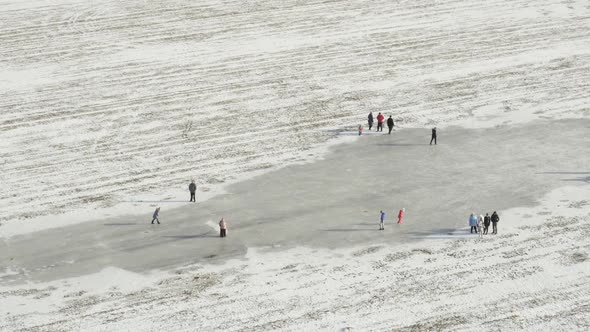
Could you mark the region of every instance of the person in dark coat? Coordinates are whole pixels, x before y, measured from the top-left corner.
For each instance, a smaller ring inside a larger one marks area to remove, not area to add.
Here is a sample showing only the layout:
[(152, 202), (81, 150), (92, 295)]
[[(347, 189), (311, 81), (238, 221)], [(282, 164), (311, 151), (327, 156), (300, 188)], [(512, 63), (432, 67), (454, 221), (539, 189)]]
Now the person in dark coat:
[(190, 198), (190, 202), (196, 202), (195, 198), (195, 194), (197, 187), (194, 181), (194, 180), (189, 184)]
[(157, 221), (158, 225), (159, 223), (160, 225), (159, 216), (160, 207), (157, 207), (153, 214), (153, 218), (151, 224), (154, 224), (154, 221)]
[(372, 112), (370, 112), (368, 116), (368, 122), (369, 130), (371, 130), (374, 120)]
[(430, 144), (431, 145), (434, 140), (436, 146), (437, 142), (437, 130), (435, 126), (433, 129), (432, 127), (432, 132)]
[(493, 230), (492, 234), (497, 234), (497, 223), (498, 223), (500, 218), (499, 217), (496, 211), (494, 211), (491, 217), (491, 219)]
[(389, 134), (391, 134), (391, 132), (394, 126), (394, 119), (393, 121), (392, 116), (390, 116), (387, 121), (387, 125), (389, 130)]
[(488, 229), (490, 225), (491, 219), (491, 218), (487, 212), (484, 218), (484, 227), (483, 234), (486, 235), (488, 234)]

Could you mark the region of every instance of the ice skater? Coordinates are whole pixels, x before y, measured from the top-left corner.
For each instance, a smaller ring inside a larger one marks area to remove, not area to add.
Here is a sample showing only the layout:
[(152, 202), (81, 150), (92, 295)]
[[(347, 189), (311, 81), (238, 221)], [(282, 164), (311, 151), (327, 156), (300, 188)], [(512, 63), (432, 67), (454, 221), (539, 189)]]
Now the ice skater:
[(227, 224), (223, 217), (222, 217), (220, 221), (219, 220), (220, 233), (220, 237), (222, 238), (226, 237), (227, 231)]
[(369, 130), (371, 130), (374, 120), (372, 112), (370, 112), (368, 116), (368, 122)]
[(480, 238), (482, 238), (483, 234), (483, 223), (484, 219), (483, 215), (480, 214), (478, 217), (477, 228), (477, 232)]
[(194, 181), (193, 179), (189, 185), (190, 197), (190, 202), (196, 202), (195, 198), (195, 194), (197, 187)]
[(435, 126), (433, 129), (432, 127), (432, 132), (430, 144), (431, 145), (434, 140), (435, 145), (437, 145), (437, 129)]
[(384, 119), (385, 119), (383, 115), (379, 112), (378, 116), (377, 117), (378, 124), (377, 125), (377, 129), (378, 133), (380, 130), (382, 133), (383, 129), (383, 125)]
[(363, 129), (362, 125), (359, 125), (358, 128), (358, 135), (361, 136), (363, 131)]
[(401, 208), (403, 209), (399, 210), (398, 216), (398, 220), (397, 224), (401, 224), (403, 223), (403, 219), (405, 211), (405, 208)]
[(160, 224), (159, 217), (159, 215), (160, 207), (157, 207), (153, 214), (153, 218), (151, 222), (151, 224), (154, 224), (154, 221), (157, 221), (157, 224)]
[(470, 217), (469, 218), (470, 232), (471, 234), (476, 233), (477, 235), (477, 222), (478, 222), (477, 218), (474, 213), (471, 213)]
[(384, 230), (384, 226), (385, 212), (384, 213), (381, 209), (380, 214), (380, 230)]
[(389, 130), (389, 133), (390, 135), (394, 126), (394, 119), (393, 121), (391, 114), (387, 121), (387, 125)]
[(491, 217), (491, 219), (493, 230), (492, 234), (497, 234), (497, 223), (498, 223), (500, 219), (496, 211), (494, 211)]
[(484, 229), (483, 234), (486, 235), (488, 234), (488, 230), (490, 225), (491, 219), (488, 212), (485, 216), (484, 219)]

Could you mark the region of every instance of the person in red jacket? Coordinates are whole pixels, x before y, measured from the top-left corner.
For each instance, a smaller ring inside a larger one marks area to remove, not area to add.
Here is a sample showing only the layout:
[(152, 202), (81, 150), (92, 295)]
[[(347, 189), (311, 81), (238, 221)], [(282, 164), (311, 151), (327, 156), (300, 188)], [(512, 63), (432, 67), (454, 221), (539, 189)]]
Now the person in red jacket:
[(377, 131), (383, 131), (383, 123), (385, 118), (384, 117), (380, 112), (377, 117), (378, 124), (377, 125)]
[(398, 216), (398, 224), (402, 224), (403, 222), (403, 217), (405, 212), (405, 208), (403, 208), (399, 211)]

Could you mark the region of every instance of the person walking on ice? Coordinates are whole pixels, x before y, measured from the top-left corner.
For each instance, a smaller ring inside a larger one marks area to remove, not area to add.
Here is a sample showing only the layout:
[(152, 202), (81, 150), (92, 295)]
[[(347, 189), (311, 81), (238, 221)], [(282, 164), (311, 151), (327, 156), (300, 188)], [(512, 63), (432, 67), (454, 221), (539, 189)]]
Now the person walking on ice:
[(160, 224), (159, 217), (159, 215), (160, 207), (157, 207), (153, 214), (153, 218), (151, 222), (151, 224), (154, 224), (154, 221), (157, 221), (157, 224)]
[(437, 145), (437, 129), (435, 126), (433, 129), (432, 127), (432, 132), (430, 144), (431, 145), (434, 140), (435, 145)]
[(476, 215), (473, 213), (472, 212), (469, 218), (470, 232), (471, 234), (476, 233), (477, 235), (477, 223), (478, 221)]
[(377, 131), (383, 131), (383, 123), (385, 118), (384, 117), (380, 112), (377, 117), (378, 124), (377, 125)]
[(491, 219), (493, 230), (492, 234), (497, 234), (497, 223), (498, 223), (500, 219), (496, 211), (494, 211), (491, 217)]
[(374, 120), (372, 112), (370, 112), (368, 116), (368, 122), (369, 130), (371, 130)]
[(384, 224), (385, 214), (381, 209), (380, 214), (380, 230), (384, 230)]
[(195, 198), (195, 194), (197, 187), (194, 181), (193, 179), (189, 185), (190, 197), (190, 202), (196, 202)]
[(387, 125), (389, 130), (389, 133), (390, 135), (394, 126), (394, 119), (393, 121), (391, 114), (387, 121)]
[(403, 223), (403, 219), (405, 211), (405, 208), (403, 208), (399, 211), (398, 216), (398, 220), (397, 224), (401, 224)]
[(224, 219), (223, 216), (219, 222), (220, 232), (220, 237), (222, 238), (226, 237), (227, 231), (227, 224)]
[(363, 131), (363, 129), (362, 125), (359, 125), (358, 128), (358, 135), (361, 136)]

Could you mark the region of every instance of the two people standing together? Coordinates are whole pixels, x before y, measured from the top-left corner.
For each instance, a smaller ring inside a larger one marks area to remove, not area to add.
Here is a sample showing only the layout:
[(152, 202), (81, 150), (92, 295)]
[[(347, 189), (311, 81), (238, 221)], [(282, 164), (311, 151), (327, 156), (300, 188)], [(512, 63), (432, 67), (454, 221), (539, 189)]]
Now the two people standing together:
[[(385, 216), (386, 216), (385, 212), (381, 210), (380, 213), (380, 230), (384, 230), (384, 226)], [(402, 208), (398, 213), (398, 220), (397, 224), (402, 224), (405, 211), (405, 208)]]

